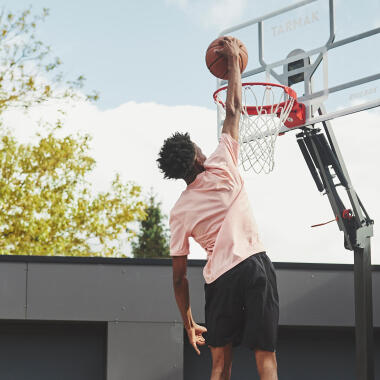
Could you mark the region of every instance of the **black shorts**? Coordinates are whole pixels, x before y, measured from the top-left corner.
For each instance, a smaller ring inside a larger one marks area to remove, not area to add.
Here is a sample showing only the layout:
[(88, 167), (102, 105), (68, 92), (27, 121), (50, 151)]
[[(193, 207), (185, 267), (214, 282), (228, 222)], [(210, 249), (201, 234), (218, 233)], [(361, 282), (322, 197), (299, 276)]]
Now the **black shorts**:
[(252, 349), (258, 349), (275, 352), (276, 348), (279, 314), (279, 307), (276, 277), (274, 266), (265, 252), (260, 252), (249, 257), (222, 275), (213, 282), (205, 285), (205, 314), (207, 331), (206, 338), (207, 344), (213, 347), (219, 347), (231, 343), (235, 346), (242, 344)]

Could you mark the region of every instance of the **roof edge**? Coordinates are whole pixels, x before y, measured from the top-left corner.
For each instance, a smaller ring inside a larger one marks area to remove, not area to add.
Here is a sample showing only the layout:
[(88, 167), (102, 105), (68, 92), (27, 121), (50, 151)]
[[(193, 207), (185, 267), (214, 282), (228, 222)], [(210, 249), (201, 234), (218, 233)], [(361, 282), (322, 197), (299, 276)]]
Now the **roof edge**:
[[(62, 256), (46, 256), (24, 255), (0, 255), (0, 262), (13, 262), (36, 263), (67, 263), (90, 264), (121, 265), (169, 266), (171, 266), (172, 260), (171, 258), (121, 258), (99, 257), (84, 257)], [(292, 262), (273, 262), (276, 269), (293, 269), (308, 270), (347, 270), (352, 271), (354, 267), (353, 264), (325, 263)], [(206, 260), (195, 259), (197, 260), (188, 260), (188, 266), (193, 267), (204, 267)], [(373, 271), (380, 271), (380, 265), (372, 265)]]

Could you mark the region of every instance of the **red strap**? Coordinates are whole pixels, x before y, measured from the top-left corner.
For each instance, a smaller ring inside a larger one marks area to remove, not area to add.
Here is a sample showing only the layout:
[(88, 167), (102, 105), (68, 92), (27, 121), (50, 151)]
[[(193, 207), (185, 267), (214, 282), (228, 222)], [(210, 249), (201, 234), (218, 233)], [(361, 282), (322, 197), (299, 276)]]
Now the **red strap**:
[(336, 218), (327, 222), (322, 223), (313, 225), (310, 227), (315, 227), (322, 226), (327, 224), (338, 220), (338, 217), (336, 217)]

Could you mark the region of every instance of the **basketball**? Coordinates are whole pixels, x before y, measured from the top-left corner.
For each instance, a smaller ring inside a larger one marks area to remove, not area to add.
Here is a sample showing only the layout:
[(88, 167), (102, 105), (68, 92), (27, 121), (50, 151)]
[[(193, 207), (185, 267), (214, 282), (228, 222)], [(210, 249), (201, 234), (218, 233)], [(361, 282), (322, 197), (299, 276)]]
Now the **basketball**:
[[(206, 54), (206, 64), (211, 73), (215, 76), (221, 79), (228, 79), (228, 66), (226, 57), (216, 52), (216, 50), (220, 49), (223, 45), (222, 41), (224, 37), (219, 37), (211, 43), (207, 49)], [(248, 60), (248, 53), (246, 48), (244, 44), (239, 40), (237, 40), (239, 44), (240, 48), (239, 59), (239, 63), (241, 74), (245, 70)]]

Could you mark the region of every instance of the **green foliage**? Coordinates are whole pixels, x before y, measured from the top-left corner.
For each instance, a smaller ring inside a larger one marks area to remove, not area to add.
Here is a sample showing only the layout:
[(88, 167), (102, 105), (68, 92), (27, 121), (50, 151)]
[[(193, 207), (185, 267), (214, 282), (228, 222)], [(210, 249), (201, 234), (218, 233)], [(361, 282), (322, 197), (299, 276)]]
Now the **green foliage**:
[(135, 258), (160, 258), (169, 257), (169, 245), (168, 230), (164, 223), (166, 217), (162, 214), (160, 202), (157, 202), (154, 195), (150, 195), (149, 199), (145, 208), (146, 218), (140, 222), (140, 229), (137, 235), (137, 239), (132, 242), (132, 253)]
[[(57, 130), (63, 130), (62, 122), (58, 120), (55, 126), (42, 125), (44, 133), (37, 133), (37, 142), (30, 144), (19, 143), (5, 127), (0, 118), (0, 254), (107, 256), (122, 255), (125, 248), (125, 242), (131, 240), (135, 235), (133, 231), (126, 229), (128, 223), (142, 220), (145, 216), (145, 205), (140, 196), (141, 188), (133, 183), (122, 183), (118, 175), (114, 179), (108, 192), (94, 194), (90, 184), (86, 178), (95, 166), (95, 160), (89, 156), (89, 136), (73, 136), (57, 137)], [(63, 105), (65, 101), (84, 97), (77, 90), (83, 86), (84, 77), (80, 76), (74, 80), (65, 80), (59, 69), (61, 62), (59, 58), (52, 58), (50, 48), (37, 40), (34, 34), (40, 22), (48, 16), (48, 10), (44, 9), (41, 15), (34, 16), (29, 9), (17, 14), (4, 11), (0, 13), (0, 117), (8, 109), (18, 107), (23, 111), (52, 99), (63, 101), (56, 103)], [(87, 99), (96, 100), (97, 94), (87, 96)]]
[[(85, 78), (80, 76), (74, 80), (65, 80), (63, 73), (58, 70), (63, 62), (57, 57), (53, 57), (49, 46), (38, 40), (35, 35), (38, 26), (49, 14), (48, 9), (44, 9), (40, 15), (33, 15), (30, 8), (17, 14), (3, 10), (0, 15), (0, 114), (9, 107), (20, 107), (26, 109), (32, 106), (46, 101), (50, 99), (57, 99), (74, 98), (78, 96), (77, 89), (83, 87)], [(96, 92), (86, 97), (91, 100), (95, 100), (99, 97)]]
[(118, 176), (113, 180), (110, 192), (91, 195), (91, 186), (86, 180), (86, 175), (93, 169), (95, 162), (88, 154), (88, 136), (80, 137), (67, 136), (59, 139), (51, 133), (46, 137), (41, 139), (36, 145), (20, 144), (8, 134), (0, 135), (0, 162), (1, 166), (0, 189), (0, 254), (58, 255), (103, 256), (113, 256), (122, 253), (122, 238), (129, 240), (135, 235), (132, 231), (124, 232), (128, 223), (145, 217), (145, 204), (140, 198), (140, 187), (131, 183), (123, 184)]

